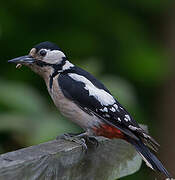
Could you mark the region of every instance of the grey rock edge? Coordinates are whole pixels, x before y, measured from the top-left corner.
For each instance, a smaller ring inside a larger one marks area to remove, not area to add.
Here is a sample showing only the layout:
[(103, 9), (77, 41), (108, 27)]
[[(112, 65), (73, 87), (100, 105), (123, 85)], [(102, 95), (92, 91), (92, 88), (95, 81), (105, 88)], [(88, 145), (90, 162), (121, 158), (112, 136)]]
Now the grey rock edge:
[(0, 180), (114, 180), (119, 178), (133, 173), (139, 170), (142, 161), (140, 157), (132, 146), (126, 142), (122, 140), (108, 140), (99, 137), (100, 144), (97, 148), (93, 145), (89, 145), (87, 152), (82, 151), (82, 147), (76, 143), (63, 140), (55, 140), (15, 151), (0, 155)]

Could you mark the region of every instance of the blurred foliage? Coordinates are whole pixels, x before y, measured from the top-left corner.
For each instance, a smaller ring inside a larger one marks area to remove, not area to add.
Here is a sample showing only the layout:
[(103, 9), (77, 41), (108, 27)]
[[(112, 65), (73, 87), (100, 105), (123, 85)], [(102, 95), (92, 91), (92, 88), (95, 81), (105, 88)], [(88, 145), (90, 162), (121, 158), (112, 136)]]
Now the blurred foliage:
[[(101, 80), (131, 113), (139, 123), (144, 123), (152, 126), (154, 125), (152, 109), (154, 102), (154, 97), (159, 87), (165, 82), (171, 71), (167, 54), (167, 50), (164, 48), (161, 35), (162, 31), (163, 18), (171, 6), (172, 0), (144, 0), (140, 1), (136, 0), (130, 1), (117, 0), (104, 1), (106, 0), (74, 1), (25, 0), (7, 1), (2, 0), (0, 8), (0, 46), (1, 50), (0, 63), (1, 70), (0, 75), (0, 150), (1, 153), (39, 143), (55, 138), (56, 136), (65, 132), (74, 132), (81, 131), (79, 127), (66, 120), (58, 113), (51, 100), (48, 94), (43, 80), (28, 69), (24, 67), (20, 70), (16, 70), (14, 65), (7, 64), (7, 60), (28, 53), (32, 46), (40, 42), (48, 40), (57, 43), (67, 55), (71, 61), (89, 71)], [(143, 166), (142, 171), (133, 175), (133, 179), (150, 179), (147, 168)], [(128, 178), (132, 179), (132, 175)]]

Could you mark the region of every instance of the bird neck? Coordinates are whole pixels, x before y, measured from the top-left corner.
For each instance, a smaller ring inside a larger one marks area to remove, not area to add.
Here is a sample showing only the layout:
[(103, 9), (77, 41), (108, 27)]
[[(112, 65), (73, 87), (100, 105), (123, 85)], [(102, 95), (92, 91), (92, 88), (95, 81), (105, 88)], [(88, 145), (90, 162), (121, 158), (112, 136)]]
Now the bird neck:
[(53, 69), (54, 69), (50, 75), (49, 78), (49, 85), (50, 89), (52, 89), (53, 81), (54, 77), (61, 73), (63, 73), (71, 70), (74, 66), (74, 65), (67, 60), (66, 60), (64, 64), (63, 63), (62, 67), (58, 66), (54, 66)]
[(65, 73), (72, 70), (70, 69), (73, 69), (74, 65), (67, 60), (66, 59), (59, 64), (51, 64), (40, 61), (37, 62), (36, 65), (32, 65), (28, 67), (32, 68), (30, 69), (39, 75), (45, 80), (46, 84), (49, 84), (50, 90), (52, 87), (54, 78), (59, 74), (61, 73)]
[(75, 66), (66, 59), (63, 59), (61, 63), (57, 64), (52, 64), (44, 62), (39, 60), (33, 65), (29, 65), (30, 69), (39, 75), (46, 80), (47, 79), (50, 77), (55, 77), (57, 74), (62, 73), (69, 70)]

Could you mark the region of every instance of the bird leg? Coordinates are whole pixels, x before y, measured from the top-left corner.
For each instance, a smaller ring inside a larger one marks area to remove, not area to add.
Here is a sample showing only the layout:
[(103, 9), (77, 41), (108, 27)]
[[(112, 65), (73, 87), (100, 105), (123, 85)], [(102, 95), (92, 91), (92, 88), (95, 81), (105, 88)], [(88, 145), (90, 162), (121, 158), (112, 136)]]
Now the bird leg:
[(81, 145), (82, 145), (83, 149), (87, 150), (87, 143), (91, 143), (91, 144), (96, 146), (97, 148), (99, 144), (99, 142), (96, 136), (91, 136), (87, 134), (89, 133), (85, 132), (83, 133), (66, 133), (62, 135), (57, 137), (56, 139), (58, 140), (59, 139), (64, 139), (70, 141), (75, 142)]
[(86, 138), (87, 140), (87, 133), (85, 132), (83, 133), (66, 133), (62, 135), (57, 137), (56, 139), (59, 140), (57, 139), (62, 139), (67, 140), (72, 142), (76, 142), (76, 143), (81, 145), (83, 149), (83, 150), (87, 151)]

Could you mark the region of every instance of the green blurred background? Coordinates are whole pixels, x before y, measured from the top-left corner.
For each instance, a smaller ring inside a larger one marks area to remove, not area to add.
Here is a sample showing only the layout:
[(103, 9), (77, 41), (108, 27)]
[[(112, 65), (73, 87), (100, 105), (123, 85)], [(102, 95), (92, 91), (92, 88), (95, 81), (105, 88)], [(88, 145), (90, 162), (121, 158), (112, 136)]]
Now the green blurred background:
[[(25, 67), (17, 71), (14, 65), (6, 63), (8, 59), (27, 54), (32, 47), (36, 44), (43, 41), (52, 41), (59, 45), (68, 57), (70, 61), (82, 67), (100, 79), (111, 91), (118, 99), (131, 113), (139, 123), (147, 124), (149, 128), (149, 132), (161, 143), (161, 149), (158, 153), (158, 157), (162, 160), (169, 171), (175, 176), (175, 168), (174, 164), (175, 156), (174, 132), (175, 124), (174, 120), (175, 116), (175, 76), (174, 67), (175, 27), (174, 23), (175, 15), (174, 11), (175, 7), (171, 0), (144, 0), (140, 1), (136, 0), (113, 0), (107, 1), (91, 0), (85, 1), (79, 0), (69, 1), (31, 0), (25, 1), (21, 0), (11, 1), (1, 1), (0, 12), (0, 94), (0, 153), (3, 153), (47, 141), (53, 139), (58, 135), (67, 132), (75, 132), (82, 131), (77, 126), (64, 119), (57, 111), (48, 94), (44, 83), (42, 79)], [(137, 179), (147, 180), (150, 179), (155, 179), (155, 174), (143, 164), (140, 171), (122, 180)]]

